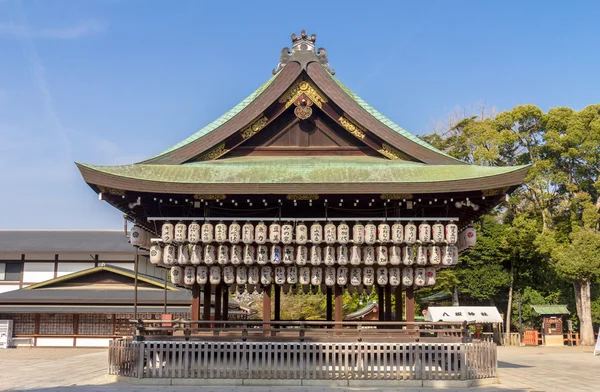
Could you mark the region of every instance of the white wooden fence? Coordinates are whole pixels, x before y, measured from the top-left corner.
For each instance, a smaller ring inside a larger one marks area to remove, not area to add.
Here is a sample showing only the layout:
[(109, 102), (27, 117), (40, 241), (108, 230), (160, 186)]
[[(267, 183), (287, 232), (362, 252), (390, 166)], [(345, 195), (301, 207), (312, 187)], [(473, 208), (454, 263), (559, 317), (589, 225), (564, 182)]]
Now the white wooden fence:
[(146, 341), (138, 342), (124, 339), (114, 341), (109, 348), (109, 374), (141, 378), (253, 379), (361, 380), (467, 380), (497, 377), (496, 345), (489, 342), (467, 343), (369, 343), (275, 342), (236, 342)]

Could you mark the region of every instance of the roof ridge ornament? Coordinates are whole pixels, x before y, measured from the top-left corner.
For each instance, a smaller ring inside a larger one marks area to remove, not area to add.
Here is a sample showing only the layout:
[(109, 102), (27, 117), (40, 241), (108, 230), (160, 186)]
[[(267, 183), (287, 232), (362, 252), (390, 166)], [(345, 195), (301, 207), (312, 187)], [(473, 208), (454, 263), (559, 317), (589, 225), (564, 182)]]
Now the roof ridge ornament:
[(322, 47), (317, 50), (315, 48), (316, 34), (308, 35), (305, 30), (301, 30), (301, 35), (291, 34), (292, 45), (292, 49), (285, 47), (281, 50), (279, 63), (277, 68), (272, 71), (275, 74), (282, 70), (290, 61), (295, 60), (299, 62), (305, 68), (307, 64), (316, 60), (331, 74), (335, 75), (335, 70), (331, 69), (328, 62), (328, 55), (326, 50)]

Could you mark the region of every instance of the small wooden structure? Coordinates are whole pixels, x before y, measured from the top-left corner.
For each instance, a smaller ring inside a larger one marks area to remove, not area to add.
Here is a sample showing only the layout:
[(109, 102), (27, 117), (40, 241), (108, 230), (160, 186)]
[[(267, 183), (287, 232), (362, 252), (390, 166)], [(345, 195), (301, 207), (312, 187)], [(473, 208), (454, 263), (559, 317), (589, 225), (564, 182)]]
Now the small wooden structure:
[(541, 320), (542, 324), (541, 329), (541, 338), (544, 345), (553, 346), (561, 346), (565, 344), (563, 322), (563, 316), (570, 314), (566, 305), (532, 305), (534, 312), (541, 316)]

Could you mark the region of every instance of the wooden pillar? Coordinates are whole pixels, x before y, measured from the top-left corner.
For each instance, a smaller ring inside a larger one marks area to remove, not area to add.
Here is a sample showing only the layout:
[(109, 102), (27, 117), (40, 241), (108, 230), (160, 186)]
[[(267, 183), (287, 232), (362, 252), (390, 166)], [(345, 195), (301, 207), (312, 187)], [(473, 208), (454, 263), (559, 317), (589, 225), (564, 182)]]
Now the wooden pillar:
[(279, 285), (275, 285), (274, 288), (274, 321), (280, 321), (281, 319), (281, 286)]
[(405, 301), (405, 308), (406, 321), (409, 322), (414, 322), (415, 318), (414, 295), (414, 288), (411, 286), (406, 288)]
[(327, 287), (326, 292), (326, 320), (329, 321), (333, 321), (333, 288), (331, 287)]
[(266, 328), (270, 328), (271, 314), (271, 285), (264, 286), (263, 295), (263, 328), (268, 329)]
[(135, 251), (136, 250), (135, 254), (134, 271), (134, 319), (137, 320), (138, 318), (137, 306), (138, 306), (138, 286), (139, 264), (139, 249), (136, 245)]
[(402, 287), (403, 286), (399, 285), (395, 287), (395, 321), (401, 322), (403, 319), (403, 310)]
[(41, 318), (39, 313), (36, 313), (34, 316), (34, 323), (35, 321), (34, 328), (34, 346), (37, 346), (37, 341), (39, 333), (40, 335), (40, 330)]
[[(215, 286), (215, 300), (214, 309), (215, 307), (214, 315), (214, 319), (215, 321), (220, 320), (222, 320), (222, 288), (222, 283), (219, 283), (219, 284)], [(217, 328), (221, 326), (219, 323), (218, 325), (216, 325)]]
[(76, 347), (77, 345), (77, 336), (79, 332), (79, 314), (73, 314), (73, 332), (74, 336), (73, 341), (73, 347)]
[[(208, 281), (204, 286), (204, 300), (203, 307), (204, 305), (203, 316), (203, 320), (210, 320), (211, 310), (211, 285)], [(206, 327), (206, 325), (203, 326)]]
[(389, 284), (385, 286), (385, 321), (392, 321), (392, 292), (391, 287)]
[[(192, 288), (191, 314), (191, 320), (194, 321), (200, 320), (200, 286), (196, 283), (195, 283)], [(193, 324), (192, 327), (197, 327), (197, 324)]]
[(228, 316), (229, 296), (229, 290), (228, 286), (224, 286), (222, 302), (222, 319), (226, 321), (228, 320)]
[[(335, 320), (336, 322), (340, 322), (342, 321), (343, 299), (343, 287), (336, 285), (335, 288)], [(342, 328), (342, 326), (337, 324), (336, 328)]]
[(377, 285), (378, 301), (378, 321), (384, 321), (385, 319), (385, 303), (384, 301), (385, 297), (385, 293), (384, 288), (385, 287)]

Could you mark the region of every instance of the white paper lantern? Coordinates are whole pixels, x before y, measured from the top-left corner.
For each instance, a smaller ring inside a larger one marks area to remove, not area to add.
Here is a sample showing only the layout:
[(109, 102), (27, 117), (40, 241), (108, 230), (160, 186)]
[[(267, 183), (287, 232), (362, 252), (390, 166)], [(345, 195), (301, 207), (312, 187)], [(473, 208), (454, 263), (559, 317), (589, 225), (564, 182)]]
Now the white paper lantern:
[(389, 261), (391, 265), (399, 265), (402, 261), (402, 254), (401, 247), (396, 245), (394, 245), (389, 248)]
[(186, 265), (190, 263), (189, 249), (188, 245), (180, 245), (178, 248), (178, 252), (177, 263), (180, 265)]
[(452, 265), (457, 265), (458, 263), (458, 250), (456, 246), (452, 245), (451, 244), (448, 248), (451, 255), (452, 263)]
[(427, 222), (423, 222), (419, 225), (418, 229), (418, 233), (419, 241), (424, 242), (430, 242), (431, 240), (431, 227)]
[(348, 268), (343, 266), (337, 268), (337, 284), (340, 286), (345, 286), (348, 282)]
[(296, 244), (302, 245), (306, 244), (306, 243), (308, 239), (308, 231), (307, 227), (303, 222), (299, 222), (296, 226)]
[(287, 265), (294, 264), (294, 247), (290, 245), (285, 245), (283, 248), (283, 263)]
[(213, 241), (214, 237), (214, 228), (211, 222), (205, 222), (201, 227), (201, 239), (203, 243), (210, 243)]
[(417, 251), (416, 264), (419, 265), (426, 265), (428, 261), (427, 252), (427, 246), (421, 245), (417, 247)]
[(350, 238), (350, 230), (348, 225), (343, 221), (338, 225), (337, 230), (337, 239), (340, 244), (346, 244), (349, 242)]
[(445, 233), (445, 238), (447, 243), (452, 244), (456, 244), (456, 243), (458, 239), (458, 228), (456, 224), (452, 222), (447, 225), (446, 224)]
[(223, 268), (223, 280), (226, 285), (231, 285), (235, 283), (235, 276), (234, 267), (230, 265), (228, 265)]
[(282, 285), (286, 283), (286, 280), (285, 267), (281, 266), (277, 266), (274, 270), (274, 280), (276, 285)]
[(272, 283), (272, 267), (270, 266), (265, 266), (261, 267), (261, 284), (266, 285), (268, 285)]
[(163, 263), (168, 266), (174, 264), (176, 259), (176, 249), (174, 245), (167, 245), (164, 247), (163, 254)]
[(235, 221), (230, 224), (230, 225), (228, 229), (228, 238), (230, 243), (233, 244), (237, 244), (240, 242), (241, 234), (241, 228), (239, 224)]
[(384, 222), (379, 224), (377, 229), (378, 235), (378, 240), (383, 243), (388, 243), (390, 240), (391, 235), (390, 232), (390, 225)]
[(174, 241), (177, 243), (182, 243), (186, 241), (187, 237), (187, 227), (183, 222), (179, 222), (175, 225), (174, 230)]
[(466, 229), (465, 228), (464, 234), (465, 232), (465, 246), (470, 247), (472, 247), (476, 245), (476, 232), (475, 228), (470, 227)]
[(424, 286), (426, 282), (426, 273), (425, 268), (416, 268), (415, 270), (414, 283), (415, 286), (420, 287)]
[(265, 265), (268, 263), (269, 259), (269, 254), (267, 246), (263, 245), (259, 245), (257, 248), (256, 257), (256, 262), (260, 265)]
[(323, 228), (321, 224), (317, 222), (315, 222), (311, 225), (310, 230), (310, 238), (312, 243), (315, 244), (319, 244), (322, 242), (323, 238)]
[(365, 246), (363, 250), (364, 262), (365, 265), (373, 265), (375, 262), (375, 251), (373, 246)]
[(231, 246), (231, 263), (234, 265), (239, 265), (243, 263), (243, 248), (239, 245), (235, 245)]
[(291, 244), (293, 239), (293, 227), (291, 223), (287, 222), (281, 227), (281, 242), (284, 244)]
[(372, 286), (375, 282), (375, 272), (373, 267), (365, 267), (363, 273), (363, 284), (366, 286)]
[(324, 227), (324, 241), (328, 244), (330, 245), (335, 243), (336, 241), (336, 235), (337, 229), (335, 225), (333, 223), (329, 222)]
[(221, 275), (221, 268), (218, 266), (214, 265), (209, 267), (209, 280), (211, 284), (215, 285), (220, 283), (222, 278)]
[(353, 245), (350, 250), (350, 263), (353, 265), (360, 265), (362, 261), (362, 251), (360, 246), (354, 245)]
[(401, 283), (400, 269), (397, 267), (393, 267), (389, 269), (389, 282), (391, 286), (396, 287), (400, 285)]
[(321, 247), (314, 245), (311, 247), (310, 258), (310, 263), (313, 265), (317, 266), (321, 264), (322, 258), (322, 251)]
[(143, 230), (140, 226), (134, 225), (130, 231), (130, 242), (132, 246), (140, 247), (143, 243)]
[(229, 250), (228, 246), (224, 245), (220, 245), (218, 246), (217, 259), (217, 263), (223, 265), (229, 263)]
[(156, 265), (158, 265), (162, 263), (163, 259), (163, 253), (161, 247), (158, 245), (153, 245), (150, 249), (149, 253), (150, 259), (151, 264)]
[(196, 269), (196, 281), (199, 285), (203, 285), (207, 283), (208, 281), (208, 267), (204, 266), (198, 266)]
[(280, 246), (278, 245), (272, 245), (271, 248), (271, 263), (276, 264), (277, 264), (281, 263), (282, 255), (282, 250)]
[(384, 286), (388, 284), (388, 272), (387, 268), (383, 267), (378, 267), (376, 273), (377, 271), (377, 284), (380, 286)]
[(448, 266), (453, 264), (452, 255), (452, 250), (450, 249), (450, 245), (447, 245), (442, 248), (442, 264)]
[(254, 226), (249, 222), (247, 222), (243, 225), (242, 230), (242, 241), (246, 244), (250, 244), (254, 242)]
[(325, 265), (331, 266), (335, 264), (336, 260), (335, 254), (336, 254), (335, 248), (329, 245), (324, 248), (324, 260), (323, 260)]
[(204, 253), (203, 257), (205, 265), (211, 265), (215, 263), (216, 261), (216, 250), (215, 246), (209, 244), (204, 247)]
[(413, 285), (413, 269), (411, 268), (403, 268), (402, 273), (402, 284), (405, 286), (409, 287)]
[(326, 267), (325, 270), (325, 285), (329, 287), (334, 286), (336, 282), (336, 271), (334, 267)]
[(436, 222), (432, 227), (432, 241), (436, 243), (441, 243), (444, 241), (445, 237), (444, 231), (444, 227), (440, 222)]
[(313, 267), (312, 269), (311, 267), (311, 283), (313, 286), (317, 286), (321, 284), (322, 282), (323, 276), (323, 272), (321, 268), (317, 267)]
[(425, 285), (428, 286), (434, 286), (436, 282), (436, 272), (435, 268), (427, 268), (426, 271), (426, 281)]
[(189, 225), (188, 230), (188, 240), (191, 244), (195, 244), (199, 242), (200, 240), (200, 234), (201, 230), (200, 225), (196, 222), (194, 221)]
[(412, 246), (406, 246), (404, 249), (403, 260), (403, 264), (407, 266), (409, 266), (413, 264), (415, 260), (414, 249)]
[(256, 266), (252, 266), (248, 268), (248, 284), (253, 285), (257, 285), (260, 281), (260, 267)]
[(377, 238), (377, 228), (372, 222), (368, 222), (365, 226), (365, 243), (371, 245), (375, 243)]
[(360, 245), (364, 243), (365, 241), (365, 226), (360, 223), (361, 222), (356, 222), (353, 227), (352, 231), (353, 235), (353, 243), (356, 245)]
[(192, 286), (195, 283), (196, 279), (196, 267), (194, 266), (186, 266), (184, 269), (184, 285), (188, 287)]
[(438, 246), (430, 246), (429, 248), (428, 246), (429, 256), (429, 263), (433, 265), (438, 265), (440, 264), (442, 259), (442, 255), (441, 248)]
[(290, 284), (294, 285), (295, 284), (298, 282), (298, 268), (293, 266), (289, 267), (287, 267), (287, 283)]
[(143, 229), (142, 233), (143, 233), (142, 239), (142, 243), (141, 247), (149, 250), (152, 245), (151, 241), (152, 237), (151, 233)]
[(412, 222), (409, 222), (404, 228), (404, 242), (409, 245), (411, 245), (415, 243), (417, 239), (417, 229), (416, 225)]
[(215, 237), (215, 241), (219, 243), (223, 243), (223, 242), (227, 241), (227, 236), (228, 232), (227, 227), (223, 222), (219, 222), (215, 227), (215, 231), (214, 233)]
[(183, 285), (184, 273), (184, 268), (179, 266), (175, 266), (171, 267), (170, 272), (171, 282), (176, 285), (181, 286)]
[(167, 244), (169, 244), (173, 242), (174, 236), (174, 227), (172, 223), (167, 222), (162, 225), (161, 236), (163, 242)]
[(279, 243), (281, 240), (281, 226), (278, 222), (274, 222), (269, 225), (269, 241), (272, 243)]
[(296, 252), (296, 264), (300, 266), (305, 266), (308, 260), (308, 250), (306, 246), (301, 245), (297, 247)]
[(247, 283), (248, 279), (248, 272), (246, 267), (242, 266), (238, 266), (236, 269), (236, 283), (239, 285), (244, 285)]
[(267, 232), (269, 232), (265, 223), (261, 221), (256, 225), (255, 230), (255, 242), (258, 244), (265, 244), (267, 240), (268, 236)]
[(358, 286), (362, 285), (362, 281), (361, 277), (362, 273), (361, 269), (357, 267), (353, 267), (351, 270), (350, 275), (350, 284), (353, 286)]
[(388, 262), (388, 250), (386, 246), (380, 245), (381, 246), (377, 246), (376, 250), (377, 264), (380, 265), (386, 265)]
[(399, 244), (403, 243), (404, 239), (404, 230), (403, 225), (399, 222), (395, 222), (392, 226), (391, 230), (392, 242), (395, 244)]
[(299, 270), (299, 283), (302, 285), (306, 285), (310, 284), (311, 278), (311, 276), (310, 267), (301, 267)]
[(339, 265), (346, 265), (348, 262), (348, 247), (344, 245), (340, 245), (337, 249), (337, 261)]
[(251, 265), (255, 263), (255, 250), (254, 246), (248, 244), (244, 246), (243, 260), (244, 264), (249, 265)]

